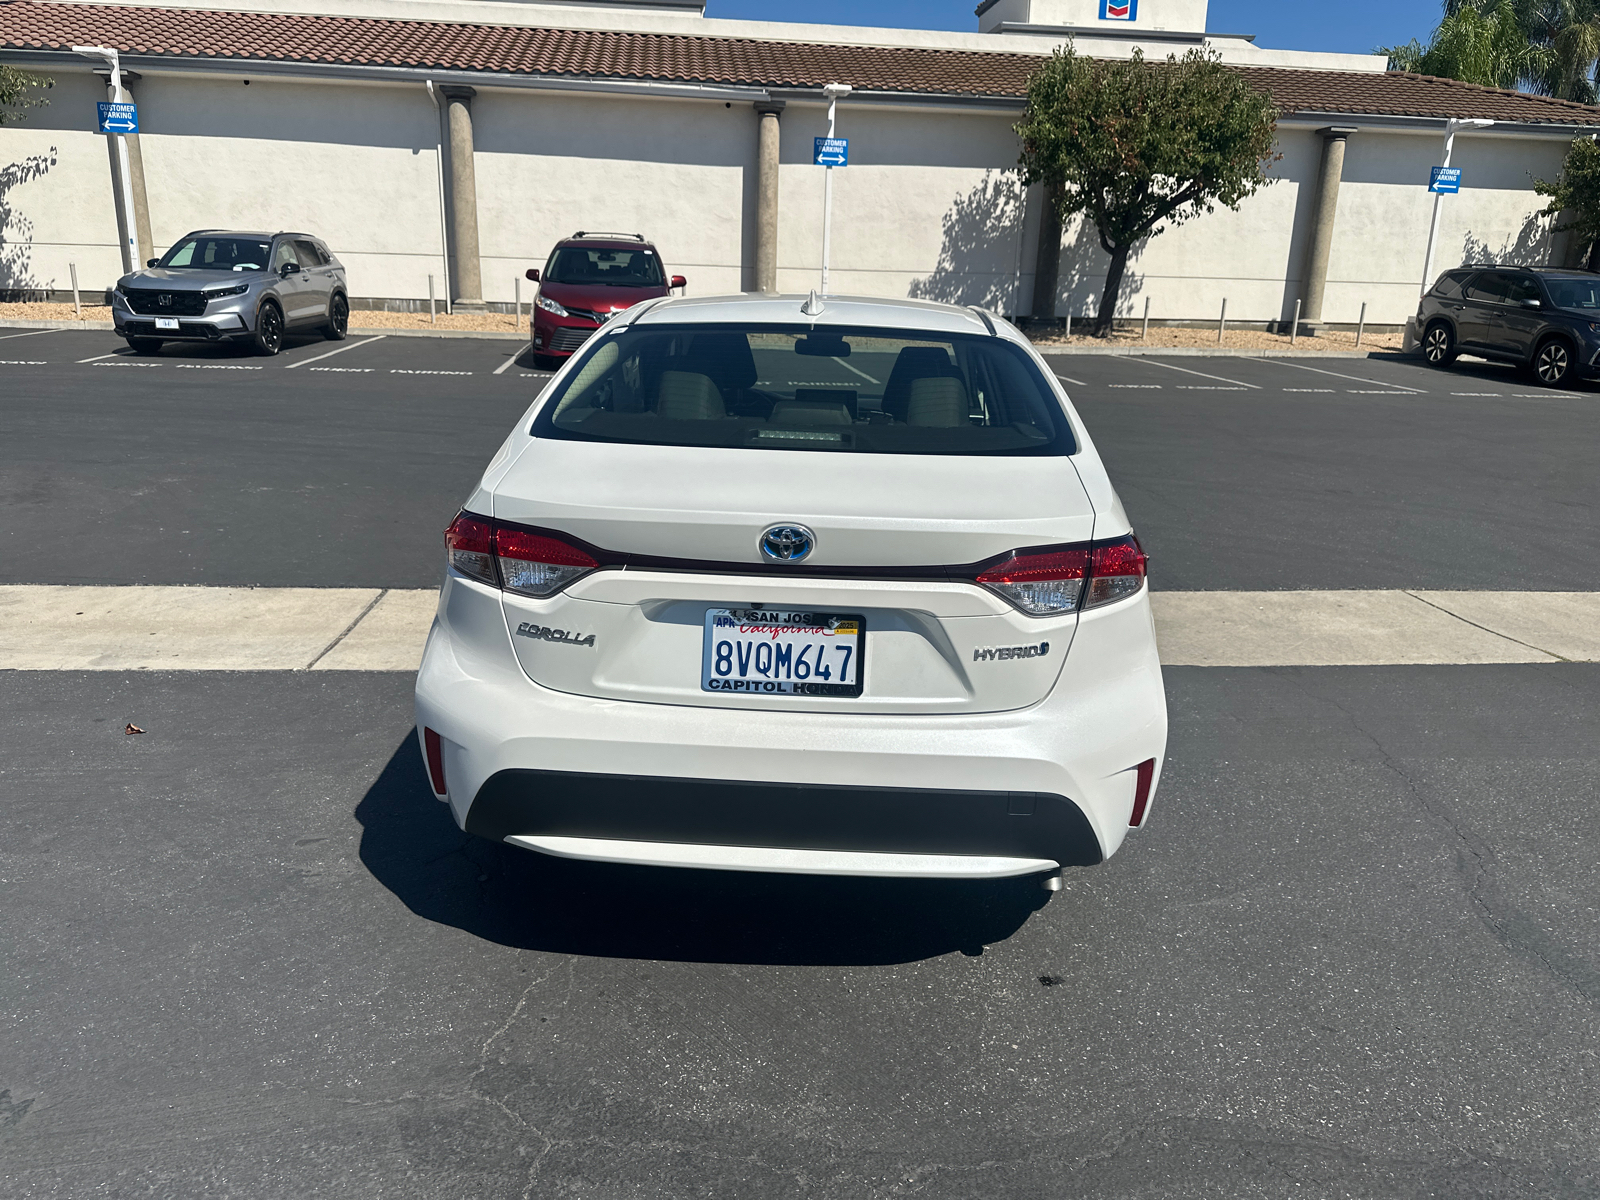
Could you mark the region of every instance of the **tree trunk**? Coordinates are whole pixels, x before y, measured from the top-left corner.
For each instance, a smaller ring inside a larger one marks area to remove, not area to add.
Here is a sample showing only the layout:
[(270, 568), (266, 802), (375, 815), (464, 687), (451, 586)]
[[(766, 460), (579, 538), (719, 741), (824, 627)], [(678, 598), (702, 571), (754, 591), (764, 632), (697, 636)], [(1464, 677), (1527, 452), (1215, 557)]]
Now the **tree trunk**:
[(1105, 338), (1111, 335), (1120, 292), (1131, 247), (1121, 245), (1111, 252), (1105, 287), (1093, 331), (1095, 337)]
[(1587, 256), (1586, 269), (1592, 272), (1600, 270), (1600, 240), (1597, 240), (1590, 245)]

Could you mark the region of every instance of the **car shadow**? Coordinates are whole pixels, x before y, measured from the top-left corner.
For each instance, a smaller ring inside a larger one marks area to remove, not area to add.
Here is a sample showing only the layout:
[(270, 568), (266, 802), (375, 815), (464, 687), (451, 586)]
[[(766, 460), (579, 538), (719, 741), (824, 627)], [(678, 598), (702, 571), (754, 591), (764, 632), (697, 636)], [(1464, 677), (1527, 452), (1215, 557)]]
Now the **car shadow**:
[(600, 957), (752, 964), (855, 965), (911, 962), (957, 951), (972, 955), (1013, 935), (1049, 898), (1034, 878), (965, 882), (824, 877), (608, 865), (555, 858), (480, 839), (461, 832), (426, 780), (413, 732), (397, 749), (354, 811), (363, 829), (359, 856), (372, 875), (420, 917), (457, 928), (488, 941), (517, 948)]

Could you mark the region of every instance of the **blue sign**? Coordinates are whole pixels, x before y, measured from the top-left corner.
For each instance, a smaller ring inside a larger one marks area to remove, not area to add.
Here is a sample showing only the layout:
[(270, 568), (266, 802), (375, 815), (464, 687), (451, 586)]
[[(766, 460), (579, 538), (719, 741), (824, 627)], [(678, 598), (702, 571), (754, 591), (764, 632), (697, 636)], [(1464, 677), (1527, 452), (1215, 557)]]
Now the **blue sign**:
[(1435, 193), (1444, 194), (1455, 194), (1460, 191), (1462, 170), (1458, 168), (1448, 168), (1436, 166), (1431, 169), (1429, 190)]
[(98, 114), (98, 133), (134, 134), (139, 132), (138, 118), (136, 105), (132, 103), (99, 102), (97, 106)]
[(814, 142), (814, 164), (832, 167), (843, 167), (848, 165), (849, 140), (845, 138), (833, 138), (815, 137)]
[(1138, 0), (1101, 0), (1100, 7), (1100, 20), (1137, 21)]

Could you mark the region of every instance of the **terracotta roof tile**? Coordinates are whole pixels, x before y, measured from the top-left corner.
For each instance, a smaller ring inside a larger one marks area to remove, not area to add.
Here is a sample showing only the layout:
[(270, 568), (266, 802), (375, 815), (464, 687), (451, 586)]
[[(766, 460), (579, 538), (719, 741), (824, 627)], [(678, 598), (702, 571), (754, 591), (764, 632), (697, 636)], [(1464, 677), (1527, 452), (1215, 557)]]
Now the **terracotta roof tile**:
[[(359, 65), (517, 75), (574, 76), (781, 88), (815, 88), (844, 79), (862, 91), (1019, 99), (1040, 60), (1036, 54), (798, 43), (755, 39), (285, 14), (272, 14), (0, 0), (0, 49), (64, 49), (86, 43), (109, 45), (131, 55)], [(1241, 72), (1272, 94), (1284, 112), (1435, 117), (1486, 117), (1507, 122), (1600, 125), (1600, 108), (1418, 75), (1243, 67)]]

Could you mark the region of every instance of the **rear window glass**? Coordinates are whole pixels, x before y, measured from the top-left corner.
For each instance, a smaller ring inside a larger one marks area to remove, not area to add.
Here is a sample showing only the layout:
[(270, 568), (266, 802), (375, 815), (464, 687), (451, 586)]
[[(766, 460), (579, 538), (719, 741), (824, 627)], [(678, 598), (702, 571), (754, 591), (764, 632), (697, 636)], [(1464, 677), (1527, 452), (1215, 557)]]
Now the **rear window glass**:
[(628, 327), (597, 337), (555, 395), (542, 406), (532, 431), (536, 436), (627, 443), (800, 451), (996, 456), (1073, 454), (1077, 448), (1060, 402), (1025, 351), (1001, 339), (975, 336), (919, 336), (900, 331), (851, 328), (684, 326)]
[(270, 248), (270, 242), (232, 237), (199, 236), (187, 238), (171, 248), (163, 258), (160, 265), (167, 268), (241, 271), (266, 269)]
[(542, 276), (542, 281), (557, 284), (638, 286), (664, 286), (664, 276), (660, 261), (653, 251), (644, 249), (563, 247), (553, 253)]
[(1561, 308), (1600, 309), (1600, 280), (1574, 279), (1554, 279), (1546, 278), (1545, 284), (1554, 305)]
[(1441, 276), (1432, 290), (1431, 294), (1438, 297), (1449, 298), (1458, 298), (1461, 294), (1462, 287), (1472, 275), (1472, 271), (1454, 271)]

